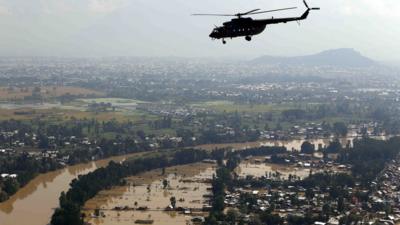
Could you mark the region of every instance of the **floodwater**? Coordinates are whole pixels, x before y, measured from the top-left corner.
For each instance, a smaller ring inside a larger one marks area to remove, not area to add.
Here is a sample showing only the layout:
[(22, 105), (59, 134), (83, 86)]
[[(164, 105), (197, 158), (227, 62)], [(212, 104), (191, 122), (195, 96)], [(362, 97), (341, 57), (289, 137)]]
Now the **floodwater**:
[[(258, 177), (268, 176), (270, 175), (279, 174), (279, 178), (287, 180), (289, 175), (293, 175), (297, 178), (303, 179), (309, 176), (311, 169), (292, 166), (285, 166), (273, 164), (265, 163), (256, 163), (247, 161), (243, 161), (239, 166), (236, 171), (239, 177), (245, 177), (249, 176)], [(317, 172), (319, 171), (314, 169), (313, 172)]]
[[(115, 187), (110, 190), (103, 191), (85, 204), (83, 213), (87, 214), (86, 222), (97, 225), (104, 224), (111, 225), (115, 224), (122, 225), (134, 224), (140, 220), (146, 220), (151, 221), (155, 225), (184, 225), (189, 224), (193, 216), (207, 216), (201, 210), (204, 205), (209, 205), (209, 200), (202, 195), (210, 194), (211, 183), (210, 182), (215, 171), (215, 165), (202, 163), (173, 167), (167, 168), (164, 176), (161, 170), (155, 170), (141, 174), (141, 175), (128, 178), (128, 184), (123, 187)], [(170, 197), (176, 197), (176, 207), (182, 207), (186, 209), (192, 209), (190, 214), (185, 214), (178, 212), (164, 211), (170, 204)], [(100, 209), (101, 216), (98, 218), (93, 215), (95, 209)], [(134, 210), (139, 207), (149, 207), (144, 211)], [(168, 186), (164, 189), (163, 179), (168, 180)]]
[[(284, 180), (288, 180), (291, 175), (295, 179), (299, 179), (301, 180), (307, 178), (311, 174), (319, 173), (323, 172), (344, 173), (349, 172), (348, 168), (341, 167), (341, 165), (335, 164), (326, 165), (326, 164), (314, 166), (305, 167), (295, 164), (291, 164), (285, 165), (269, 163), (265, 161), (266, 157), (250, 157), (240, 163), (235, 172), (237, 173), (239, 177), (244, 178), (250, 176), (258, 178), (263, 177), (268, 177), (272, 179)], [(319, 161), (315, 159), (307, 162), (316, 162)]]
[[(263, 146), (274, 146), (278, 147), (281, 146), (285, 146), (288, 150), (292, 150), (294, 149), (299, 150), (305, 139), (298, 140), (284, 141), (260, 141), (241, 143), (233, 143), (213, 144), (201, 145), (197, 147), (200, 148), (208, 150), (212, 150), (218, 148), (231, 148), (235, 150), (242, 150), (250, 148), (255, 148)], [(316, 146), (317, 148), (320, 143), (322, 146), (326, 146), (334, 139), (327, 138), (325, 139), (311, 139), (306, 141), (308, 141)], [(347, 145), (347, 141), (351, 141), (355, 138), (344, 138), (340, 140), (343, 145)]]
[(88, 173), (98, 168), (107, 166), (110, 161), (120, 162), (125, 160), (126, 158), (140, 155), (143, 153), (138, 153), (124, 156), (114, 157), (85, 164), (80, 164), (44, 174), (38, 176), (20, 190), (8, 200), (0, 204), (0, 225), (44, 225), (49, 223), (53, 211), (58, 205), (58, 199), (62, 191), (67, 191), (69, 187), (69, 183), (80, 175)]
[[(241, 143), (234, 143), (212, 144), (200, 145), (196, 147), (207, 150), (213, 150), (217, 148), (231, 148), (235, 150), (244, 150), (249, 148), (253, 148), (265, 146), (278, 147), (282, 146), (286, 147), (289, 151), (296, 150), (300, 150), (302, 145), (304, 141), (308, 141), (314, 145), (318, 149), (319, 146), (324, 147), (329, 146), (330, 142), (334, 140), (334, 138), (330, 138), (308, 139), (301, 138), (293, 140), (283, 141), (278, 140), (276, 141), (260, 141)], [(343, 146), (346, 146), (349, 142), (351, 147), (354, 140), (359, 136), (349, 136), (344, 138), (340, 138), (339, 140)], [(373, 136), (373, 138), (380, 140), (386, 140), (388, 136)]]

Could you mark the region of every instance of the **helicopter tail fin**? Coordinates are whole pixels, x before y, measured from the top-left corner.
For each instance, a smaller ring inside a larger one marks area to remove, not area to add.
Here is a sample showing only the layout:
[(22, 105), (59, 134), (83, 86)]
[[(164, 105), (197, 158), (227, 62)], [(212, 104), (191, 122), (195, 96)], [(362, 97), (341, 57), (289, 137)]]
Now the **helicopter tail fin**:
[(310, 9), (309, 9), (299, 18), (303, 20), (306, 19), (307, 19), (308, 16), (310, 12)]

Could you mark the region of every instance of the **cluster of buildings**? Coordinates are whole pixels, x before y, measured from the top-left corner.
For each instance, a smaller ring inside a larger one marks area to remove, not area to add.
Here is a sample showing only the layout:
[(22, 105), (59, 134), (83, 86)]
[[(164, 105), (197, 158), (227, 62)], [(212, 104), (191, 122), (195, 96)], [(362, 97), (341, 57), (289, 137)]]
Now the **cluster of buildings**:
[[(316, 218), (322, 216), (328, 219), (321, 221), (316, 221), (314, 225), (339, 225), (342, 219), (352, 216), (357, 219), (349, 224), (358, 225), (371, 224), (388, 225), (394, 225), (400, 223), (400, 156), (396, 159), (391, 161), (372, 183), (370, 187), (363, 187), (357, 182), (351, 187), (347, 186), (341, 187), (342, 197), (334, 197), (331, 191), (334, 187), (323, 188), (318, 186), (307, 189), (300, 185), (294, 186), (287, 185), (283, 183), (277, 187), (268, 185), (262, 188), (256, 188), (250, 185), (251, 181), (248, 185), (233, 188), (235, 189), (231, 192), (227, 192), (224, 202), (226, 207), (239, 209), (245, 206), (253, 209), (246, 215), (240, 215), (243, 217), (249, 217), (273, 209), (272, 214), (278, 215), (286, 221), (291, 217), (304, 217), (304, 215), (310, 215)], [(297, 161), (297, 166), (305, 166), (316, 169), (321, 168), (329, 173), (346, 173), (351, 167), (347, 165), (340, 165), (331, 161), (327, 162), (317, 161), (305, 161), (300, 157)], [(274, 179), (267, 175), (264, 177), (247, 177), (246, 179)], [(365, 198), (359, 196), (367, 196), (367, 201)]]
[(372, 184), (371, 190), (374, 190), (370, 196), (369, 202), (371, 210), (368, 216), (387, 224), (398, 224), (400, 221), (400, 156), (389, 164), (386, 167), (379, 175)]
[(176, 118), (184, 118), (192, 116), (195, 116), (200, 113), (204, 113), (209, 111), (205, 109), (200, 107), (195, 107), (188, 105), (176, 105), (172, 104), (152, 103), (138, 103), (137, 108), (137, 109), (145, 111), (155, 115), (166, 116), (173, 116)]
[(283, 130), (282, 128), (279, 129), (277, 128), (269, 130), (264, 130), (260, 132), (260, 137), (261, 139), (272, 140), (285, 140), (303, 138), (309, 138), (307, 139), (316, 138), (323, 138), (328, 136), (329, 138), (331, 135), (331, 131), (324, 128), (321, 123), (315, 124), (317, 123), (307, 123), (303, 125), (297, 125), (293, 126), (287, 130)]
[[(310, 190), (311, 194), (307, 193), (308, 191), (302, 187), (286, 186), (288, 187), (281, 187), (276, 189), (270, 188), (259, 190), (244, 188), (236, 188), (234, 192), (230, 193), (227, 193), (225, 200), (225, 205), (229, 208), (241, 208), (242, 203), (253, 209), (248, 215), (242, 215), (250, 217), (254, 214), (257, 214), (268, 211), (273, 205), (273, 210), (272, 214), (278, 215), (285, 220), (292, 216), (302, 217), (307, 214), (316, 216), (323, 215), (328, 212), (333, 215), (339, 215), (340, 214), (337, 209), (341, 203), (329, 200), (329, 193), (325, 192), (318, 188), (314, 188)], [(332, 216), (327, 223), (325, 222), (315, 222), (319, 225), (339, 225), (340, 216)], [(345, 202), (343, 207), (350, 207), (351, 202)], [(351, 192), (351, 187), (346, 191)], [(246, 202), (246, 198), (250, 199)]]

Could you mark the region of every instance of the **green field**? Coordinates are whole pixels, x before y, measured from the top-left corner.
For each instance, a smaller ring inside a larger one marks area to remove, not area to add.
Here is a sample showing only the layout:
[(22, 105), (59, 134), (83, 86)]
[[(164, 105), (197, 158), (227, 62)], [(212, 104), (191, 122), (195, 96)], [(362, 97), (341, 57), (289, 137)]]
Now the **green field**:
[(129, 104), (129, 105), (141, 103), (145, 103), (145, 102), (137, 100), (132, 99), (116, 98), (87, 98), (83, 99), (78, 99), (78, 101), (81, 101), (87, 103), (110, 103), (114, 105), (125, 105)]
[(305, 106), (293, 104), (285, 104), (240, 104), (229, 101), (212, 101), (208, 102), (205, 102), (197, 104), (193, 104), (193, 106), (216, 110), (218, 112), (235, 112), (260, 113), (264, 113), (269, 112), (273, 113), (276, 112), (280, 112), (291, 109), (299, 108), (303, 108)]

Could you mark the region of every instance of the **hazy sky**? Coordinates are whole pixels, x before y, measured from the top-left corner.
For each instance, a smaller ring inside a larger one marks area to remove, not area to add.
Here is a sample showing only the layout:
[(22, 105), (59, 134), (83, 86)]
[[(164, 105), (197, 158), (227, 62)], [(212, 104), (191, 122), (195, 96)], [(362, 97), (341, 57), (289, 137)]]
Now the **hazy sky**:
[(219, 25), (229, 18), (207, 17), (191, 17), (190, 13), (231, 13), (250, 10), (255, 8), (270, 9), (283, 7), (298, 6), (297, 10), (257, 16), (257, 18), (301, 15), (305, 9), (300, 0), (0, 0), (0, 55), (5, 56), (189, 56), (193, 57), (204, 56), (217, 56), (254, 57), (262, 55), (299, 55), (313, 53), (330, 48), (353, 48), (370, 57), (379, 60), (400, 61), (400, 0), (309, 0), (310, 6), (320, 6), (322, 10), (311, 13), (308, 20), (302, 22), (300, 27), (297, 23), (270, 25), (263, 34), (255, 37), (250, 43), (241, 38), (230, 41), (225, 46), (219, 41), (211, 41), (208, 36), (214, 24)]

